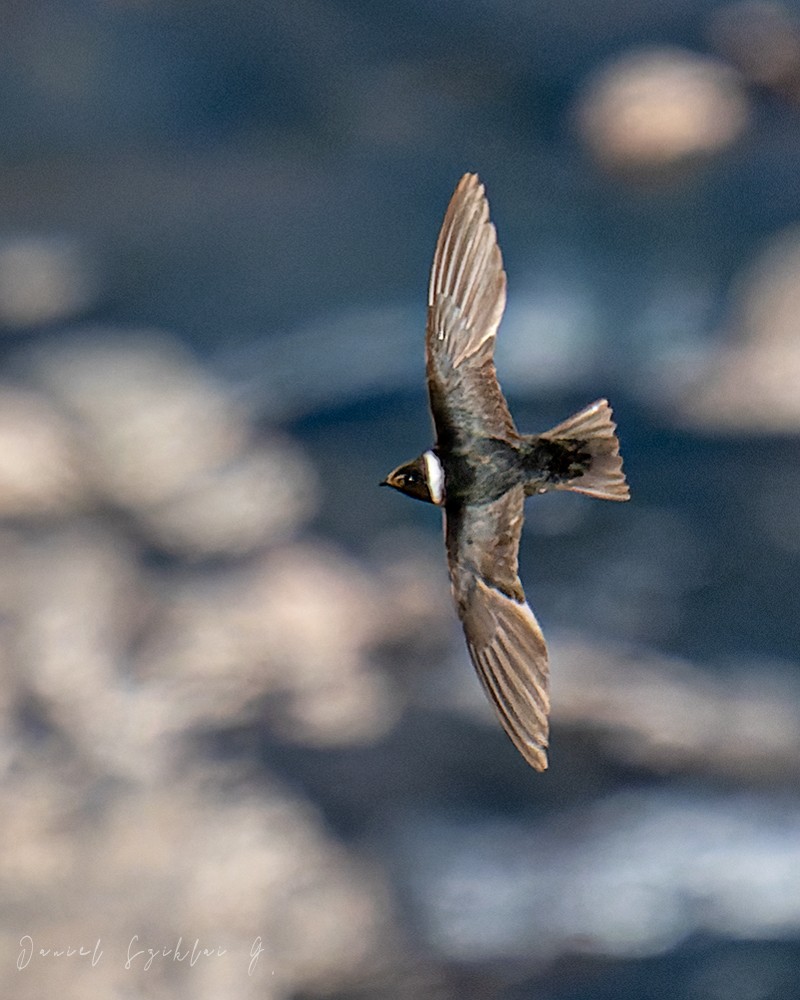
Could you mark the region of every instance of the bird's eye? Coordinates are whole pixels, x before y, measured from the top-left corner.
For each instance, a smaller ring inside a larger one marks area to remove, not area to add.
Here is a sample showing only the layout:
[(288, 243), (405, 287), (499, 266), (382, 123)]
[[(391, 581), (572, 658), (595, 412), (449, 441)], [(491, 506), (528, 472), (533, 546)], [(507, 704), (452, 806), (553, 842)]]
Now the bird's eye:
[(405, 480), (407, 484), (412, 485), (416, 484), (418, 480), (418, 477), (416, 473), (407, 473), (405, 476)]

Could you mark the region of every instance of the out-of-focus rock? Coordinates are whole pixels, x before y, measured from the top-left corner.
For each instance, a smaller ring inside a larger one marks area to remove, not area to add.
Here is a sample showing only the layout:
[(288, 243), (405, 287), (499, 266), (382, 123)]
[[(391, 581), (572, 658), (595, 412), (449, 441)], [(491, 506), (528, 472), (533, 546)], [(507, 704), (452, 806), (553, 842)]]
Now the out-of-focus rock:
[(744, 276), (733, 304), (730, 339), (710, 353), (704, 364), (698, 366), (693, 378), (675, 391), (675, 406), (681, 420), (706, 429), (753, 432), (796, 432), (800, 426), (800, 253), (800, 229), (792, 229), (773, 239)]
[[(270, 727), (290, 741), (313, 745), (344, 745), (376, 739), (393, 724), (401, 707), (400, 699), (371, 660), (371, 652), (385, 636), (398, 630), (398, 612), (384, 586), (333, 551), (297, 545), (275, 551), (254, 567), (174, 584), (164, 598), (165, 616), (138, 658), (139, 679), (174, 704), (173, 723), (176, 727), (268, 718)], [(405, 627), (410, 635), (415, 625), (407, 617)]]
[(132, 507), (162, 502), (181, 490), (191, 478), (230, 460), (245, 445), (245, 426), (230, 403), (181, 346), (167, 336), (147, 331), (120, 337), (117, 331), (100, 331), (62, 343), (49, 344), (35, 356), (37, 378), (85, 427), (85, 444), (92, 449), (96, 460), (96, 472), (106, 492), (116, 501)]
[(781, 3), (758, 0), (747, 0), (718, 8), (711, 16), (708, 35), (718, 51), (738, 69), (746, 79), (755, 85), (768, 88), (794, 101), (800, 100), (800, 23), (797, 14)]
[(14, 770), (4, 775), (0, 785), (0, 798), (4, 819), (0, 827), (0, 890), (7, 905), (11, 908), (45, 898), (65, 880), (70, 878), (81, 853), (81, 842), (75, 831), (76, 820), (84, 801), (87, 787), (85, 778), (77, 778), (77, 767), (49, 759), (45, 758), (33, 751), (26, 755), (19, 754)]
[(84, 440), (95, 459), (95, 472), (103, 488), (114, 501), (133, 508), (163, 502), (184, 488), (191, 479), (230, 461), (245, 446), (246, 428), (234, 406), (180, 345), (168, 336), (151, 332), (133, 333), (121, 339), (117, 331), (99, 331), (64, 343), (50, 344), (36, 355), (36, 375), (48, 390), (85, 426)]
[(0, 518), (27, 519), (71, 514), (85, 501), (86, 485), (83, 481), (79, 450), (68, 422), (39, 394), (12, 386), (2, 386), (0, 390)]
[(310, 465), (295, 445), (275, 435), (271, 440), (261, 442), (229, 464), (208, 471), (191, 479), (185, 489), (160, 504), (139, 508), (138, 516), (150, 539), (165, 550), (191, 557), (247, 554), (267, 542), (273, 544), (286, 538), (313, 513), (317, 500), (317, 484)]
[(137, 692), (127, 679), (131, 646), (145, 623), (150, 600), (134, 551), (119, 538), (90, 523), (82, 527), (44, 534), (33, 542), (19, 542), (6, 551), (6, 572), (14, 576), (4, 589), (4, 612), (11, 623), (10, 636), (20, 692), (34, 699), (47, 722), (72, 749), (102, 771), (125, 774), (140, 771), (145, 763), (140, 758), (142, 731), (136, 710)]
[(311, 467), (296, 447), (277, 439), (258, 443), (247, 419), (220, 385), (206, 375), (186, 351), (165, 335), (143, 334), (124, 338), (97, 333), (76, 342), (52, 346), (36, 355), (35, 370), (40, 381), (75, 418), (96, 490), (118, 506), (133, 513), (153, 543), (169, 551), (193, 557), (242, 554), (286, 536), (307, 519), (316, 505), (316, 489)]
[(430, 536), (414, 530), (396, 529), (380, 534), (373, 545), (373, 562), (380, 574), (381, 641), (391, 643), (395, 641), (414, 645), (419, 653), (410, 659), (424, 657), (423, 648), (439, 648), (442, 641), (449, 637), (455, 619), (443, 549), (430, 546)]
[(588, 80), (576, 108), (579, 131), (592, 156), (603, 166), (612, 170), (633, 173), (669, 168), (725, 150), (741, 135), (748, 121), (748, 102), (735, 72), (719, 60), (677, 48), (633, 50), (603, 68)]
[(250, 945), (256, 929), (264, 951), (256, 968), (262, 983), (274, 976), (284, 987), (329, 988), (331, 981), (343, 981), (376, 959), (376, 945), (386, 942), (388, 903), (374, 868), (360, 864), (325, 837), (313, 812), (290, 799), (273, 795), (266, 803), (253, 795), (210, 813), (193, 835), (196, 863), (192, 868), (178, 925), (197, 921), (200, 933), (210, 938), (220, 928)]
[(297, 544), (274, 551), (257, 563), (210, 572), (160, 576), (141, 569), (134, 549), (89, 523), (85, 527), (52, 532), (34, 542), (15, 536), (0, 537), (3, 571), (0, 577), (1, 636), (8, 654), (3, 690), (8, 694), (0, 721), (27, 699), (33, 699), (47, 727), (99, 772), (149, 781), (164, 770), (181, 740), (198, 728), (261, 724), (282, 739), (308, 746), (355, 745), (380, 738), (396, 721), (406, 701), (377, 659), (386, 645), (413, 644), (423, 622), (428, 624), (432, 610), (409, 597), (407, 580), (393, 575), (386, 580), (355, 565), (335, 550)]
[(604, 649), (577, 639), (553, 642), (553, 715), (556, 725), (563, 723), (587, 729), (600, 738), (608, 751), (626, 762), (665, 771), (673, 770), (731, 775), (741, 779), (780, 779), (795, 774), (800, 763), (800, 686), (790, 666), (753, 661), (717, 677), (686, 662), (628, 650)]
[[(397, 958), (397, 938), (388, 897), (377, 870), (330, 841), (313, 810), (265, 780), (256, 787), (226, 786), (225, 777), (199, 765), (171, 776), (170, 782), (152, 787), (89, 783), (44, 757), (33, 771), (29, 757), (26, 768), (0, 787), (0, 803), (9, 822), (3, 825), (0, 877), (6, 907), (19, 930), (9, 955), (28, 964), (17, 972), (14, 995), (20, 1000), (55, 993), (70, 999), (88, 995), (162, 996), (159, 984), (170, 982), (169, 996), (187, 997), (287, 998), (305, 990), (341, 989)], [(37, 950), (69, 946), (89, 953), (56, 959)]]
[(21, 236), (0, 241), (0, 327), (15, 329), (35, 326), (71, 318), (81, 313), (92, 304), (97, 293), (98, 283), (94, 265), (82, 247), (74, 239), (57, 237)]

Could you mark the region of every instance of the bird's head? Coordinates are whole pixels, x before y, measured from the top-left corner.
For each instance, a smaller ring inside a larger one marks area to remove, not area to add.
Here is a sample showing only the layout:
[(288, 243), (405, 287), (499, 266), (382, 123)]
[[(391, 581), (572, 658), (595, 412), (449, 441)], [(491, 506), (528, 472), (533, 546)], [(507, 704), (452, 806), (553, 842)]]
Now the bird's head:
[(412, 461), (401, 465), (394, 469), (380, 485), (390, 486), (407, 495), (425, 502), (442, 505), (444, 501), (444, 472), (439, 458), (432, 450), (428, 450)]

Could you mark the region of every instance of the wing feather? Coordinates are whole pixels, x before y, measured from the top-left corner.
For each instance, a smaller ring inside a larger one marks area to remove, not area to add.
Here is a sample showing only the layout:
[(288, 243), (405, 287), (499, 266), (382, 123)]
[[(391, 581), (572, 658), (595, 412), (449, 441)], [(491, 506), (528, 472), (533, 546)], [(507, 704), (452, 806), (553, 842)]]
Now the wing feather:
[(516, 436), (516, 430), (498, 382), (493, 361), (494, 341), (506, 302), (506, 278), (494, 227), (489, 220), (489, 210), (483, 187), (475, 174), (465, 174), (459, 183), (447, 209), (437, 242), (429, 287), (426, 345), (427, 372), (431, 409), (440, 445), (474, 434), (505, 438)]
[(538, 623), (525, 599), (517, 573), (518, 547), (522, 528), (524, 495), (523, 487), (517, 487), (490, 504), (448, 509), (446, 527), (448, 559), (454, 599), (464, 630), (468, 649), (475, 668), (507, 734), (529, 764), (540, 771), (547, 767), (549, 696), (549, 670), (546, 644)]
[[(546, 770), (549, 727), (549, 678), (546, 646), (540, 629), (527, 603), (520, 605), (502, 593), (487, 587), (478, 580), (472, 599), (472, 607), (468, 606), (462, 619), (471, 658), (485, 690), (493, 703), (506, 733), (528, 763), (538, 771)], [(493, 634), (482, 641), (471, 641), (473, 614), (483, 618), (488, 612), (495, 621)], [(481, 610), (475, 612), (474, 601), (482, 602)]]

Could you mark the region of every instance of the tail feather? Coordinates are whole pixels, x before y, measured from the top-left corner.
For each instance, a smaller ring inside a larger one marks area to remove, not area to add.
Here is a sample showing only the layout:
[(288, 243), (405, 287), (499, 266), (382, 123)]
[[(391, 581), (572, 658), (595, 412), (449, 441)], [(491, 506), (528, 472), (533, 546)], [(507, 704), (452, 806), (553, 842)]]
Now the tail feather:
[(630, 498), (629, 488), (623, 470), (615, 424), (612, 418), (612, 410), (606, 399), (600, 399), (540, 436), (546, 440), (581, 441), (583, 450), (591, 456), (588, 466), (580, 476), (559, 484), (555, 488), (577, 492), (602, 499), (624, 501)]

